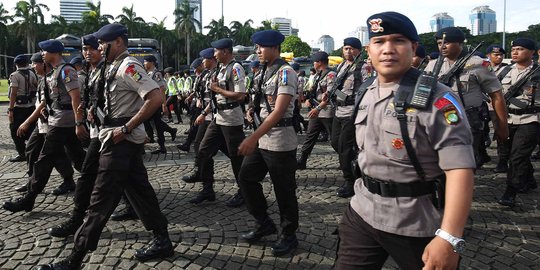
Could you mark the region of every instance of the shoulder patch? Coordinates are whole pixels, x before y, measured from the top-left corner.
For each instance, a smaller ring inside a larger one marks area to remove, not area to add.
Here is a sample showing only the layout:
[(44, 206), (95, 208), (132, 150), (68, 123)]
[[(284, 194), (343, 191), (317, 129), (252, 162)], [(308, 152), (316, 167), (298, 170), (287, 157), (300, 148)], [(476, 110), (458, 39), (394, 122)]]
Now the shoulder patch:
[(126, 69), (125, 74), (132, 77), (134, 80), (138, 82), (142, 77), (137, 71), (135, 67), (135, 64), (130, 64)]
[(460, 117), (463, 117), (463, 112), (458, 102), (450, 93), (446, 93), (441, 97), (434, 102), (434, 106), (439, 110), (443, 112), (445, 119), (448, 124), (456, 124), (460, 121)]
[(279, 77), (280, 75), (281, 81), (281, 85), (288, 85), (288, 70), (286, 69), (282, 69), (280, 72)]
[(70, 74), (70, 70), (69, 69), (63, 68), (62, 70), (61, 77), (62, 75), (62, 80), (66, 83), (67, 83), (71, 82), (71, 79), (69, 75)]

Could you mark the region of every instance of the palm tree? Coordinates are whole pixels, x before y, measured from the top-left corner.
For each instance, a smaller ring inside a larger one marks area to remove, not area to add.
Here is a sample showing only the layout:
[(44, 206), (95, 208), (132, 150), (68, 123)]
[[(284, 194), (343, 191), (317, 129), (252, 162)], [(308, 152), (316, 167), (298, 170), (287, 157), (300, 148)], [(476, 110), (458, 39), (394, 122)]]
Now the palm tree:
[(191, 7), (188, 1), (184, 0), (179, 7), (176, 8), (173, 14), (176, 16), (175, 23), (175, 29), (179, 38), (182, 32), (185, 36), (185, 49), (187, 60), (187, 64), (190, 65), (190, 37), (192, 36), (196, 29), (201, 29), (202, 26), (200, 21), (193, 17), (193, 13), (199, 8), (197, 6)]
[(225, 25), (224, 24), (224, 18), (222, 18), (217, 21), (213, 20), (210, 22), (208, 26), (205, 26), (205, 28), (210, 29), (207, 35), (212, 39), (210, 40), (216, 40), (229, 37), (231, 36), (231, 30)]
[(138, 30), (138, 25), (141, 23), (145, 23), (144, 19), (140, 17), (137, 17), (136, 14), (133, 9), (133, 3), (130, 8), (124, 7), (122, 9), (123, 14), (118, 15), (116, 18), (119, 22), (128, 28), (128, 33), (130, 37), (133, 37), (134, 32), (137, 28)]
[(52, 31), (50, 32), (49, 33), (52, 38), (59, 36), (65, 33), (73, 33), (74, 29), (73, 30), (73, 25), (66, 21), (66, 20), (63, 16), (59, 15), (53, 15), (52, 18), (50, 26), (52, 27)]
[(42, 12), (42, 8), (49, 11), (49, 7), (44, 4), (37, 4), (35, 0), (29, 0), (27, 1), (21, 1), (17, 2), (15, 9), (15, 17), (20, 19), (17, 23), (17, 28), (19, 36), (24, 36), (26, 39), (27, 52), (31, 53), (35, 51), (35, 47), (37, 32), (38, 24), (43, 24), (44, 20), (44, 16)]
[(269, 20), (264, 20), (260, 23), (263, 25), (256, 30), (270, 30), (272, 29), (277, 30), (277, 26), (276, 25), (272, 25), (272, 22)]
[(86, 4), (89, 10), (82, 13), (82, 24), (84, 28), (83, 31), (86, 33), (91, 33), (97, 31), (101, 27), (105, 25), (110, 23), (115, 18), (111, 15), (105, 14), (101, 15), (101, 1), (98, 1), (96, 6), (91, 1), (87, 1)]
[(160, 41), (160, 50), (163, 54), (163, 41), (166, 40), (168, 41), (170, 36), (170, 31), (165, 28), (164, 24), (167, 17), (164, 17), (161, 21), (159, 20), (155, 17), (152, 18), (158, 23), (150, 23), (151, 31), (153, 35), (153, 37)]
[(238, 21), (234, 21), (230, 23), (231, 27), (230, 27), (232, 35), (236, 45), (242, 45), (246, 46), (251, 45), (251, 37), (255, 31), (256, 30), (250, 26), (254, 22), (250, 19), (246, 21), (243, 24)]
[[(0, 37), (4, 37), (3, 38), (0, 42), (0, 51), (5, 55), (7, 54), (6, 50), (7, 48), (7, 42), (8, 34), (7, 23), (13, 21), (13, 16), (8, 15), (9, 13), (4, 7), (4, 3), (0, 3)], [(8, 76), (8, 71), (7, 58), (3, 56), (4, 60), (4, 69), (6, 73), (6, 79)]]

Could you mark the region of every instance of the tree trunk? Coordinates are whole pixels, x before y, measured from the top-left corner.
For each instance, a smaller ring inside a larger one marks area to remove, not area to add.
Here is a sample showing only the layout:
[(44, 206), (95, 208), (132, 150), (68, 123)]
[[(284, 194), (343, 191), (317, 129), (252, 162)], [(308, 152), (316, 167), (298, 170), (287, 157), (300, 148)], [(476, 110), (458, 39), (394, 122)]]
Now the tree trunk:
[(188, 67), (191, 63), (190, 62), (190, 45), (189, 34), (190, 33), (186, 32), (186, 46), (187, 62)]

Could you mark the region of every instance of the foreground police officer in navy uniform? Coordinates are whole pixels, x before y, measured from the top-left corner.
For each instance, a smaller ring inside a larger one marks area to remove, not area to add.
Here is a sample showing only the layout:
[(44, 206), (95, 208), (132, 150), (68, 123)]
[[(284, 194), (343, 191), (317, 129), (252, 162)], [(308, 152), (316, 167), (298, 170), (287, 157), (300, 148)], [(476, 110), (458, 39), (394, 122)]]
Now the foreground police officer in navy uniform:
[[(488, 160), (489, 156), (485, 155), (481, 155), (481, 150), (485, 142), (484, 138), (484, 120), (489, 114), (487, 105), (484, 100), (484, 94), (489, 96), (498, 120), (495, 131), (495, 133), (500, 140), (505, 140), (508, 136), (508, 129), (506, 121), (506, 109), (504, 100), (502, 94), (502, 87), (496, 76), (487, 69), (487, 63), (481, 58), (477, 56), (472, 56), (466, 63), (463, 69), (451, 75), (454, 78), (451, 87), (459, 96), (466, 109), (467, 117), (473, 132), (475, 157), (478, 169)], [(465, 54), (463, 47), (465, 36), (463, 32), (457, 27), (448, 27), (439, 30), (435, 36), (440, 51), (445, 58), (440, 74), (442, 76), (450, 72), (452, 68)], [(426, 67), (425, 71), (433, 71), (436, 60), (431, 60)], [(443, 34), (446, 34), (444, 44), (442, 44), (443, 38)]]
[[(515, 201), (516, 193), (526, 193), (531, 189), (537, 188), (537, 184), (533, 174), (534, 170), (530, 158), (536, 146), (540, 125), (540, 93), (538, 89), (540, 86), (540, 72), (538, 64), (533, 61), (533, 57), (536, 50), (536, 42), (527, 38), (518, 38), (512, 42), (511, 53), (513, 64), (503, 69), (500, 74), (507, 73), (501, 79), (505, 94), (505, 99), (508, 95), (508, 121), (510, 132), (510, 139), (506, 143), (507, 150), (509, 154), (509, 168), (507, 174), (507, 184), (505, 192), (498, 202), (503, 205), (511, 207), (515, 205)], [(523, 78), (522, 82), (519, 81)]]
[(86, 219), (75, 235), (72, 253), (60, 262), (48, 265), (44, 265), (39, 269), (79, 269), (87, 252), (96, 249), (102, 231), (109, 217), (118, 203), (124, 190), (138, 215), (147, 229), (153, 231), (154, 237), (150, 244), (136, 251), (134, 256), (142, 261), (158, 257), (171, 256), (174, 252), (167, 230), (167, 220), (160, 210), (156, 195), (148, 180), (147, 174), (141, 155), (143, 144), (146, 137), (142, 122), (147, 119), (158, 109), (162, 102), (159, 86), (148, 76), (136, 58), (129, 56), (127, 49), (127, 28), (119, 24), (110, 24), (103, 27), (94, 34), (100, 43), (99, 49), (104, 53), (107, 62), (112, 62), (107, 68), (105, 89), (100, 90), (98, 103), (105, 116), (99, 135), (102, 146), (100, 156), (98, 174), (92, 194)]
[[(412, 95), (420, 72), (410, 66), (419, 38), (414, 25), (406, 16), (392, 11), (370, 16), (367, 21), (370, 40), (368, 52), (378, 76), (373, 80), (369, 80), (360, 88), (355, 119), (356, 139), (359, 148), (358, 163), (363, 176), (355, 182), (355, 193), (339, 225), (340, 241), (335, 269), (381, 269), (389, 254), (401, 269), (456, 269), (460, 252), (463, 252), (464, 242), (461, 238), (472, 200), (474, 159), (471, 134), (464, 108), (448, 87), (436, 83), (427, 85), (432, 90), (427, 93), (432, 98), (422, 99), (418, 92)], [(446, 200), (432, 201), (435, 179), (443, 179), (446, 175)], [(445, 203), (443, 216), (442, 202)], [(408, 155), (409, 150), (415, 155)], [(412, 107), (413, 100), (416, 107)]]
[(280, 238), (272, 247), (272, 253), (276, 256), (286, 255), (299, 245), (295, 233), (298, 228), (298, 204), (296, 194), (296, 182), (295, 178), (297, 138), (292, 121), (298, 79), (296, 73), (285, 61), (280, 58), (280, 45), (285, 37), (276, 30), (265, 30), (254, 33), (251, 40), (256, 44), (256, 52), (261, 63), (268, 66), (261, 73), (261, 88), (254, 101), (254, 106), (260, 106), (260, 115), (256, 109), (253, 116), (262, 121), (255, 131), (243, 141), (238, 150), (239, 154), (245, 155), (240, 172), (240, 185), (248, 210), (256, 220), (256, 228), (241, 237), (251, 243), (259, 240), (264, 236), (276, 233), (276, 228), (273, 222), (269, 217), (267, 211), (268, 206), (260, 183), (268, 172), (272, 181), (280, 213), (280, 219), (282, 230)]
[[(2, 207), (12, 212), (29, 211), (33, 209), (37, 195), (42, 192), (48, 182), (57, 160), (65, 158), (64, 146), (68, 151), (76, 169), (80, 171), (85, 154), (80, 141), (88, 136), (86, 130), (82, 125), (83, 114), (77, 110), (81, 100), (80, 96), (78, 79), (76, 71), (70, 66), (65, 64), (61, 55), (64, 48), (61, 42), (57, 40), (47, 40), (39, 43), (45, 62), (53, 66), (53, 71), (46, 76), (47, 86), (45, 98), (48, 108), (48, 119), (49, 129), (39, 156), (34, 165), (34, 170), (28, 192), (24, 196), (13, 201), (6, 201)], [(74, 190), (75, 186), (73, 179), (73, 168), (66, 168), (70, 171), (71, 179), (65, 179), (64, 183), (53, 192), (56, 196)]]

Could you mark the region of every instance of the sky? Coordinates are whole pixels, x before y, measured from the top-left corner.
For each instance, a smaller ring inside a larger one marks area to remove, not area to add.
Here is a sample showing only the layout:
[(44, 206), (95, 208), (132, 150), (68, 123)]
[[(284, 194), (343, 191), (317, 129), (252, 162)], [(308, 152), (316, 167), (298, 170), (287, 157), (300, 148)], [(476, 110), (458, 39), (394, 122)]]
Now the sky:
[[(529, 25), (540, 23), (540, 0), (451, 0), (447, 1), (433, 0), (334, 0), (328, 1), (294, 0), (202, 0), (202, 25), (206, 27), (212, 19), (218, 20), (221, 16), (223, 2), (223, 14), (227, 25), (232, 21), (244, 22), (252, 18), (254, 27), (261, 25), (261, 21), (277, 17), (283, 17), (292, 19), (292, 26), (299, 29), (299, 38), (311, 45), (322, 35), (329, 35), (334, 38), (336, 47), (340, 47), (342, 40), (358, 27), (366, 25), (366, 19), (373, 14), (386, 11), (395, 11), (407, 15), (415, 24), (419, 33), (431, 32), (429, 21), (435, 13), (446, 12), (454, 18), (455, 26), (462, 26), (470, 28), (468, 16), (473, 8), (482, 5), (487, 5), (497, 13), (497, 31), (501, 32), (503, 28), (503, 17), (504, 5), (506, 1), (506, 32), (514, 32), (526, 30)], [(123, 6), (127, 6), (133, 3), (136, 14), (149, 22), (166, 19), (166, 27), (170, 29), (174, 28), (174, 19), (173, 15), (175, 0), (134, 0), (130, 1), (102, 0), (102, 14), (119, 15)], [(59, 0), (35, 0), (49, 6), (50, 11), (45, 13), (47, 22), (51, 15), (59, 15)], [(2, 0), (6, 9), (12, 12), (17, 0)]]

